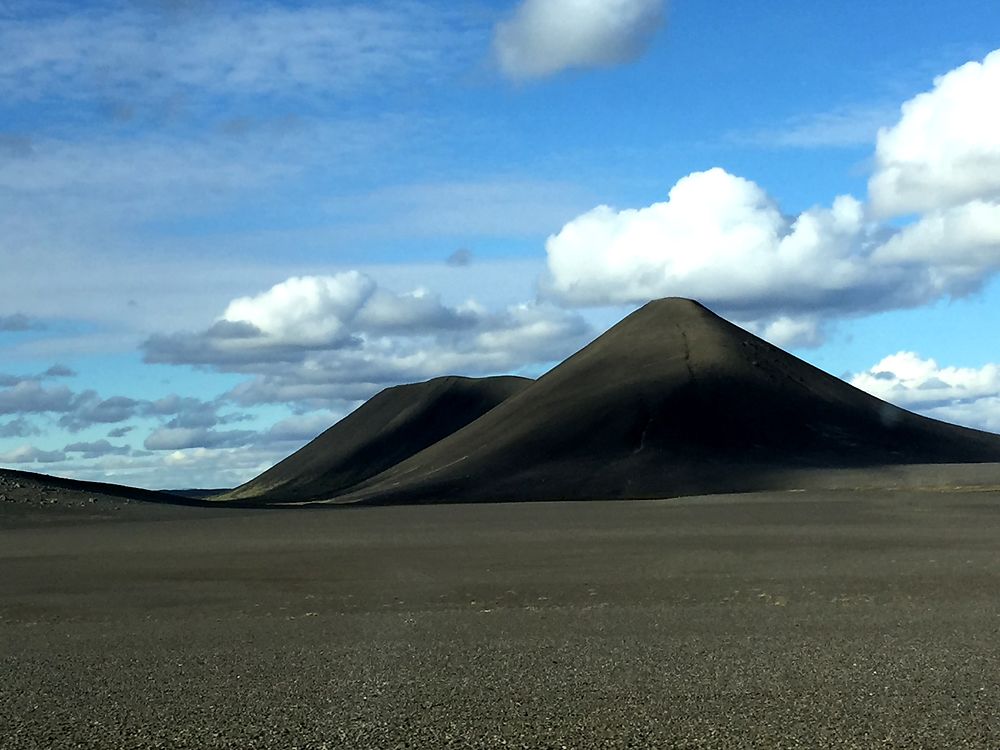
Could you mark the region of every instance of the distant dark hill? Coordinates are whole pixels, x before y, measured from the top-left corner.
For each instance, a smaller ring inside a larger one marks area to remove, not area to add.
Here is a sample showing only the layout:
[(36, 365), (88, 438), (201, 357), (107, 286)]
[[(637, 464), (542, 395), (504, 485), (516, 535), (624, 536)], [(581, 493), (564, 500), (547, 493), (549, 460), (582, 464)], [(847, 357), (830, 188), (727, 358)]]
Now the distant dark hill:
[(72, 479), (18, 470), (0, 468), (0, 494), (7, 500), (29, 501), (34, 502), (44, 494), (55, 496), (67, 493), (73, 496), (80, 495), (97, 495), (105, 497), (164, 504), (201, 506), (211, 504), (201, 502), (195, 497), (164, 491), (149, 490), (122, 485)]
[(472, 422), (533, 382), (525, 378), (506, 376), (485, 378), (443, 377), (420, 383), (397, 386), (385, 389), (301, 449), (249, 482), (224, 495), (220, 499), (275, 502), (300, 501), (330, 497), (391, 467)]
[[(384, 439), (377, 450), (352, 460), (352, 474), (320, 481), (305, 463), (282, 468), (281, 477), (311, 488), (305, 495), (320, 497), (312, 488), (337, 485), (343, 488), (376, 463), (388, 468), (338, 498), (330, 491), (325, 497), (340, 502), (412, 502), (662, 497), (686, 494), (782, 487), (781, 476), (790, 470), (870, 467), (899, 464), (1000, 462), (1000, 437), (923, 418), (883, 402), (765, 342), (690, 300), (666, 299), (647, 304), (534, 383), (468, 425), (392, 466), (396, 459), (414, 444), (407, 439), (404, 450)], [(356, 428), (345, 420), (338, 432), (346, 441)], [(365, 423), (365, 430), (374, 430), (375, 420)]]

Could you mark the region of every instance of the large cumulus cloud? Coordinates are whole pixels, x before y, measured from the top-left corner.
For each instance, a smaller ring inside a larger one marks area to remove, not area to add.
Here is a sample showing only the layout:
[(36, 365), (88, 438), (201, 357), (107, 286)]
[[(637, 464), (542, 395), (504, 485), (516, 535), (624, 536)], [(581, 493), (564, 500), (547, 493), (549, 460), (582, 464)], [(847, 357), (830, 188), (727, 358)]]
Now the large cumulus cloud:
[(884, 216), (920, 213), (949, 208), (975, 199), (1000, 200), (1000, 49), (986, 56), (982, 62), (970, 62), (936, 79), (933, 89), (914, 97), (902, 106), (900, 119), (894, 126), (880, 129), (875, 153), (876, 169), (870, 181), (869, 190), (874, 211)]
[(741, 308), (767, 307), (789, 309), (814, 309), (818, 304), (836, 304), (845, 293), (862, 286), (889, 288), (895, 279), (872, 279), (868, 274), (868, 258), (879, 237), (877, 228), (866, 221), (862, 204), (847, 195), (837, 199), (831, 208), (814, 208), (796, 217), (788, 217), (759, 185), (717, 168), (683, 177), (670, 191), (667, 200), (643, 208), (618, 210), (602, 205), (570, 222), (548, 240), (549, 292), (574, 305), (635, 303), (657, 297), (682, 294), (719, 305)]
[[(821, 342), (820, 323), (826, 319), (922, 305), (943, 297), (956, 297), (978, 290), (1000, 267), (1000, 51), (939, 78), (932, 90), (904, 104), (898, 124), (880, 131), (868, 205), (849, 195), (789, 216), (760, 185), (716, 167), (680, 178), (663, 201), (633, 210), (599, 206), (573, 219), (547, 240), (548, 274), (543, 284), (546, 295), (567, 306), (641, 303), (651, 298), (674, 295), (695, 297), (786, 345)], [(922, 212), (907, 223), (885, 223), (885, 216)]]

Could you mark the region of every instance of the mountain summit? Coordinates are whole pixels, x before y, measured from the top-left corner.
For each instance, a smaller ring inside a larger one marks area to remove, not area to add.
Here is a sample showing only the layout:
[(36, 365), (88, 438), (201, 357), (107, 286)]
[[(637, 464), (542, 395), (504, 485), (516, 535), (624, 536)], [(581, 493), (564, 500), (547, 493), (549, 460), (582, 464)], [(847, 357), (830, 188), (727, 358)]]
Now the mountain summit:
[(871, 467), (902, 464), (1000, 462), (1000, 437), (917, 416), (871, 396), (777, 348), (690, 300), (670, 298), (646, 304), (554, 369), (457, 430), (353, 486), (330, 492), (325, 499), (341, 502), (405, 502), (585, 499), (658, 497), (772, 487), (787, 470)]

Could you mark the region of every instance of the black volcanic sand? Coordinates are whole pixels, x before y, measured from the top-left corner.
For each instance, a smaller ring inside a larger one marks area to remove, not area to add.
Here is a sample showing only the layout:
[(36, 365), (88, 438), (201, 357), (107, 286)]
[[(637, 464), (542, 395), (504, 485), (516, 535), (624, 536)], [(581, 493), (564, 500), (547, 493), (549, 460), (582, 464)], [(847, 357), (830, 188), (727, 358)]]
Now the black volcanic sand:
[(364, 748), (513, 747), (536, 748), (1000, 748), (1000, 492), (853, 492), (764, 494), (665, 501), (276, 510), (220, 510), (132, 504), (105, 517), (23, 515), (0, 534), (0, 748)]

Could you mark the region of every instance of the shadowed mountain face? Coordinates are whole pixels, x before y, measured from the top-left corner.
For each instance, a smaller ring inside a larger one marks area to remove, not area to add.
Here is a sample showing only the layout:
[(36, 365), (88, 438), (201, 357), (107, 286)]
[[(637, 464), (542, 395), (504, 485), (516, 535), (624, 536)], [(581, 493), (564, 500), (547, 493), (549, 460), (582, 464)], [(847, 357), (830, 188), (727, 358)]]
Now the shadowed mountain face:
[(667, 299), (649, 303), (544, 376), (469, 424), (389, 468), (389, 460), (379, 460), (388, 469), (341, 494), (331, 492), (325, 497), (340, 502), (410, 502), (660, 497), (673, 495), (781, 487), (788, 470), (868, 467), (922, 463), (1000, 462), (1000, 437), (927, 419), (880, 401), (780, 350), (689, 300)]
[(299, 501), (330, 497), (391, 467), (474, 421), (506, 399), (522, 390), (533, 381), (525, 378), (507, 376), (486, 378), (443, 377), (420, 383), (392, 387), (381, 392), (298, 451), (259, 476), (225, 495), (222, 499), (279, 502)]

